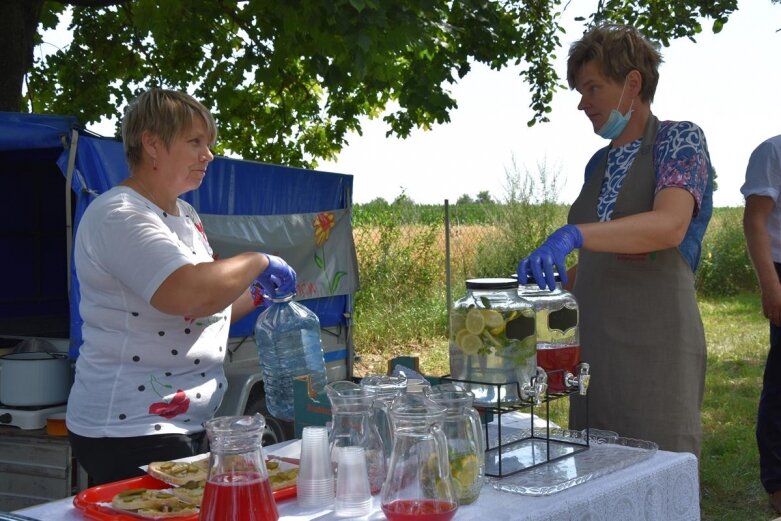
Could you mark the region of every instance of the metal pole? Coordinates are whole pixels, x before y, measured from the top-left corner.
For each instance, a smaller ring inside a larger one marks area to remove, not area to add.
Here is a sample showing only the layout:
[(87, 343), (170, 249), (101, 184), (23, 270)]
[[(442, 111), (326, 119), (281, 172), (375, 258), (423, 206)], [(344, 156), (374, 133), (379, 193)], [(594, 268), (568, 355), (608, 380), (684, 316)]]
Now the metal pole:
[(73, 238), (72, 203), (71, 205), (73, 172), (75, 167), (75, 163), (79, 134), (76, 129), (72, 129), (68, 160), (66, 172), (65, 197), (66, 241), (66, 277), (68, 294), (70, 299), (71, 281), (71, 264), (73, 245)]
[(448, 339), (452, 337), (452, 333), (450, 330), (450, 313), (452, 301), (451, 270), (450, 237), (449, 200), (445, 198), (444, 202), (445, 245), (445, 261), (446, 289), (447, 323)]

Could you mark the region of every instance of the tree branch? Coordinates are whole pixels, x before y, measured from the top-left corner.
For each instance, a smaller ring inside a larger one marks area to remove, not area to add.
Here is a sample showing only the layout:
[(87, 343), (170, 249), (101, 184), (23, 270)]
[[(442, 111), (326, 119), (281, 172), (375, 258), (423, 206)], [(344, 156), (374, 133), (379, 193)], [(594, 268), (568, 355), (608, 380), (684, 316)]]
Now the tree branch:
[(122, 4), (124, 0), (52, 0), (58, 3), (65, 5), (73, 6), (86, 7), (105, 7)]

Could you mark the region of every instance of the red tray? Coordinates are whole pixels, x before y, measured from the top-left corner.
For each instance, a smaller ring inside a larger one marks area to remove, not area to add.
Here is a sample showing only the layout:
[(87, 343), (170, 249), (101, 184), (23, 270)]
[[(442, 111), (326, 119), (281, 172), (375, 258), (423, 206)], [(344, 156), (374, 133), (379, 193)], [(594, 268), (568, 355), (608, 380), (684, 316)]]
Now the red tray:
[[(172, 487), (168, 484), (149, 475), (145, 475), (93, 487), (85, 490), (76, 495), (73, 501), (74, 507), (82, 511), (85, 518), (98, 521), (139, 521), (139, 519), (150, 519), (128, 513), (123, 513), (101, 504), (110, 502), (115, 495), (125, 490), (133, 488), (164, 489)], [(273, 491), (273, 497), (277, 502), (296, 495), (296, 484), (281, 489)], [(168, 518), (166, 520), (183, 521), (198, 521), (198, 513), (190, 515)]]

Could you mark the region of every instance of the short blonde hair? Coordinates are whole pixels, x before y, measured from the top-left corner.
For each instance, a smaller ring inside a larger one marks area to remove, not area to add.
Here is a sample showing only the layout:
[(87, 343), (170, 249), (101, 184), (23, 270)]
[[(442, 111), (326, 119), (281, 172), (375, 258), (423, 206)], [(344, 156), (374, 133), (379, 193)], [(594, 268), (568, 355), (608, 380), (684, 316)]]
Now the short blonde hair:
[(592, 29), (570, 47), (567, 65), (567, 78), (570, 89), (575, 88), (576, 77), (583, 66), (592, 61), (596, 63), (605, 77), (622, 84), (631, 70), (638, 70), (642, 77), (641, 100), (652, 102), (659, 79), (658, 67), (663, 60), (658, 48), (658, 44), (652, 43), (633, 27), (624, 25), (605, 24)]
[(196, 116), (200, 116), (206, 125), (211, 147), (216, 142), (217, 132), (216, 124), (209, 110), (199, 102), (189, 95), (181, 92), (157, 88), (153, 88), (140, 95), (127, 106), (122, 123), (122, 136), (126, 158), (131, 168), (140, 164), (142, 156), (142, 142), (141, 138), (144, 131), (148, 131), (159, 137), (168, 149), (173, 140), (191, 127)]

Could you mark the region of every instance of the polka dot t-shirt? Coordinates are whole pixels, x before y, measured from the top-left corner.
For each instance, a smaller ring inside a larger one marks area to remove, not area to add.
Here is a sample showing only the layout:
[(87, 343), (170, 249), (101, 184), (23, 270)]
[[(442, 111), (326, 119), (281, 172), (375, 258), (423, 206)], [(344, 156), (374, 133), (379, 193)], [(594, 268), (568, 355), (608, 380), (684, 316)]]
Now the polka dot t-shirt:
[(219, 406), (227, 387), (223, 366), (230, 321), (230, 307), (209, 317), (183, 317), (160, 313), (148, 303), (163, 281), (177, 269), (185, 265), (212, 261), (212, 253), (196, 211), (184, 201), (178, 201), (179, 216), (168, 214), (129, 188), (118, 186), (98, 197), (87, 209), (80, 223), (74, 247), (74, 259), (80, 287), (83, 342), (76, 365), (76, 375), (67, 406), (67, 427), (78, 435), (89, 437), (127, 437), (161, 433), (188, 433), (202, 430), (202, 422), (212, 417)]

